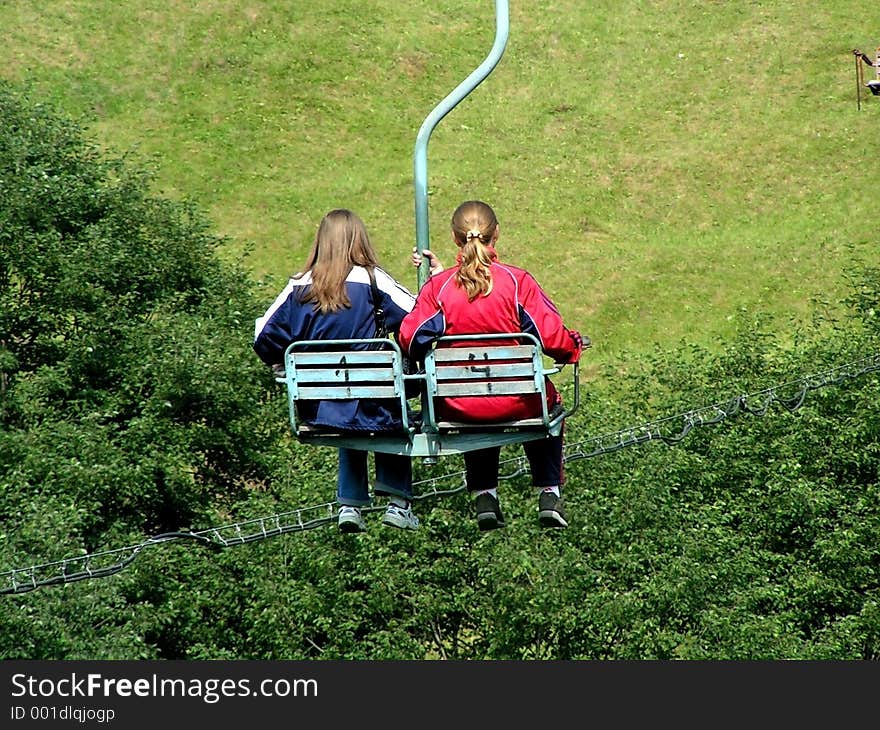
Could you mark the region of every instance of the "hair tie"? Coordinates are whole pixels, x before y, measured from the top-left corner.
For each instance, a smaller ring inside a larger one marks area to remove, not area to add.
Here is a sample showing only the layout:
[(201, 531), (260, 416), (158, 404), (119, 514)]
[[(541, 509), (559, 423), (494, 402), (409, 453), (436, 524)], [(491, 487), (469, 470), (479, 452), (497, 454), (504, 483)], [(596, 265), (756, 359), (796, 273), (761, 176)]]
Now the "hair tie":
[(475, 229), (471, 229), (466, 234), (466, 241), (469, 241), (474, 238), (481, 239), (481, 233)]

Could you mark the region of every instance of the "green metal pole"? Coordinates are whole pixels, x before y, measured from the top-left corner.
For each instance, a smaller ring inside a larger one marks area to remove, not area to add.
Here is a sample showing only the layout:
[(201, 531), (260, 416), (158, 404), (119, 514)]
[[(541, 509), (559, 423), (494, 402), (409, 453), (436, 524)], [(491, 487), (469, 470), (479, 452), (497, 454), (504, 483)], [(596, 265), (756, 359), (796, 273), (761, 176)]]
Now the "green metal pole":
[[(431, 133), (438, 123), (466, 96), (488, 76), (500, 60), (505, 49), (509, 33), (509, 15), (508, 0), (495, 0), (496, 28), (495, 40), (488, 56), (476, 69), (433, 109), (423, 122), (417, 136), (414, 154), (414, 177), (416, 233), (417, 250), (421, 252), (429, 248), (429, 240), (427, 170), (427, 147)], [(428, 277), (429, 267), (426, 259), (418, 269), (418, 285), (420, 290)]]

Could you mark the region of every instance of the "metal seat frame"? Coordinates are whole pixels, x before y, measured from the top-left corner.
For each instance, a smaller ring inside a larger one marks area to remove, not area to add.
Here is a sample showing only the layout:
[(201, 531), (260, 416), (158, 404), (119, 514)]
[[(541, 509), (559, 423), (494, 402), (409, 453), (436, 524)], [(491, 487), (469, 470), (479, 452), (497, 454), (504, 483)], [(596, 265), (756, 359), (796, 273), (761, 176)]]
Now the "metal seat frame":
[[(503, 333), (441, 337), (425, 357), (423, 373), (405, 374), (401, 349), (392, 339), (298, 341), (287, 347), (284, 357), (285, 375), (276, 379), (287, 387), (291, 429), (301, 443), (422, 457), (430, 463), (445, 455), (560, 435), (564, 420), (580, 407), (578, 364), (573, 364), (574, 395), (571, 408), (547, 409), (546, 378), (558, 373), (562, 366), (545, 367), (540, 342), (528, 333)], [(391, 408), (400, 408), (401, 424), (398, 430), (361, 432), (316, 427), (303, 421), (298, 408), (306, 401), (352, 399), (385, 399)], [(543, 407), (539, 417), (496, 423), (471, 423), (438, 420), (435, 400), (449, 396), (478, 398), (493, 395), (537, 395)], [(420, 394), (417, 398), (407, 398), (407, 383), (417, 382)], [(420, 400), (420, 413), (410, 404)]]

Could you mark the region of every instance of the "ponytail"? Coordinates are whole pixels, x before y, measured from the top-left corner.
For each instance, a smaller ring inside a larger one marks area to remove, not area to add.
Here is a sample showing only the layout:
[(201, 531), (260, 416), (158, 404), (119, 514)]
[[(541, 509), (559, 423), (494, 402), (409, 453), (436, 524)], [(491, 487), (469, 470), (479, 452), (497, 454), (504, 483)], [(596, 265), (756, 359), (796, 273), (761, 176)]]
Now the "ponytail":
[(479, 295), (487, 296), (492, 290), (491, 262), (497, 257), (492, 245), (498, 222), (493, 210), (486, 204), (480, 201), (467, 201), (457, 208), (452, 219), (452, 229), (455, 240), (461, 249), (458, 255), (459, 268), (455, 277), (456, 283), (466, 291), (469, 301), (473, 301)]
[(492, 281), (490, 266), (494, 256), (490, 255), (490, 247), (482, 243), (480, 237), (474, 236), (462, 247), (459, 256), (460, 266), (455, 278), (458, 285), (465, 289), (469, 301), (473, 301), (478, 295), (488, 295), (492, 289)]

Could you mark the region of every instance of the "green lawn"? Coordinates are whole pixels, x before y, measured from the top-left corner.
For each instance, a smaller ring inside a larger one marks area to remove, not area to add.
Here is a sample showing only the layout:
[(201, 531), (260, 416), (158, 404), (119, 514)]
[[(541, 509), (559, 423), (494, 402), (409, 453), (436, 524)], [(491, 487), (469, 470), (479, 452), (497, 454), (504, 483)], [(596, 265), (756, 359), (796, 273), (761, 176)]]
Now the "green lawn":
[[(853, 47), (872, 53), (880, 39), (865, 19), (866, 5), (847, 0), (702, 3), (558, 0), (536, 3), (510, 2), (510, 41), (495, 72), (436, 127), (428, 147), (431, 244), (449, 262), (448, 217), (460, 200), (479, 196), (494, 205), (502, 224), (501, 257), (530, 269), (559, 305), (568, 323), (593, 337), (592, 363), (612, 363), (624, 353), (691, 343), (710, 344), (729, 335), (739, 314), (767, 318), (781, 334), (808, 316), (813, 298), (835, 300), (846, 291), (844, 276), (851, 257), (874, 257), (874, 151), (880, 99), (864, 94), (857, 110)], [(8, 0), (0, 4), (0, 72), (5, 78), (30, 82), (35, 92), (83, 121), (103, 146), (155, 162), (157, 194), (192, 198), (209, 213), (230, 257), (244, 256), (255, 280), (273, 274), (265, 299), (269, 303), (281, 278), (301, 266), (320, 216), (334, 206), (352, 207), (364, 218), (388, 268), (416, 289), (407, 254), (414, 242), (412, 158), (417, 130), (430, 110), (486, 57), (495, 35), (492, 0), (446, 0), (403, 4), (396, 0), (236, 1)]]

